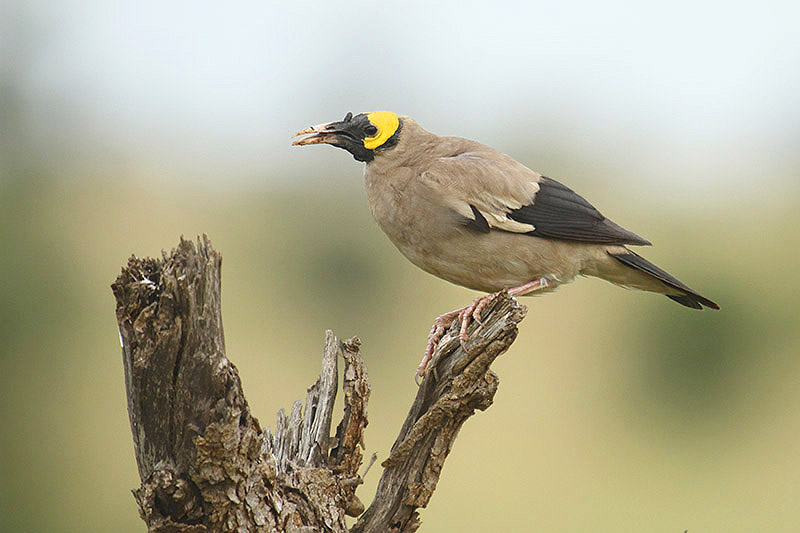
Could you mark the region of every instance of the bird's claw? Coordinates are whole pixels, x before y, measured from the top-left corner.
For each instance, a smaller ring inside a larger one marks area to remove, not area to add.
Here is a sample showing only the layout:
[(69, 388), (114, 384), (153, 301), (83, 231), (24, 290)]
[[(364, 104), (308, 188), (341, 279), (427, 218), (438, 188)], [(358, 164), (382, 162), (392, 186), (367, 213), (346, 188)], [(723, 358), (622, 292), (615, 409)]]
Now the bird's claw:
[(481, 315), (484, 309), (492, 302), (493, 302), (499, 293), (494, 293), (478, 298), (475, 303), (477, 304), (472, 313), (472, 317), (479, 325), (483, 326), (484, 324)]
[(470, 305), (439, 316), (435, 319), (428, 338), (425, 354), (420, 363), (415, 374), (415, 382), (419, 386), (431, 358), (446, 330), (457, 320), (459, 325), (459, 337), (461, 348), (467, 351), (466, 343), (469, 339), (468, 327), (472, 320), (483, 326), (481, 315), (482, 311), (495, 299), (498, 293), (494, 293), (476, 298)]
[(424, 356), (419, 364), (414, 378), (417, 385), (419, 386), (424, 375), (428, 364), (432, 357), (434, 352), (447, 329), (451, 326), (461, 309), (450, 312), (440, 316), (435, 319), (428, 336), (428, 340)]
[(481, 315), (482, 311), (497, 297), (497, 292), (476, 298), (471, 304), (463, 309), (459, 315), (460, 323), (460, 332), (459, 336), (462, 348), (466, 349), (466, 343), (469, 339), (468, 327), (471, 321), (473, 320), (483, 327), (484, 324)]

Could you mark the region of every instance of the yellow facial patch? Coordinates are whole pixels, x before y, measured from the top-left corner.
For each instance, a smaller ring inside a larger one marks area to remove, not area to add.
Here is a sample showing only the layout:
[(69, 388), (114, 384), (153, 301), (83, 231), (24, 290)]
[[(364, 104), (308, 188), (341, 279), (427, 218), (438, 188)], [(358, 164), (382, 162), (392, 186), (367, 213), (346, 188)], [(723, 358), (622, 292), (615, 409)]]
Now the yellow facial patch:
[(388, 139), (392, 137), (399, 127), (399, 117), (394, 113), (387, 111), (379, 111), (366, 114), (372, 126), (373, 124), (378, 130), (375, 136), (364, 139), (364, 146), (368, 149), (374, 149), (383, 145)]

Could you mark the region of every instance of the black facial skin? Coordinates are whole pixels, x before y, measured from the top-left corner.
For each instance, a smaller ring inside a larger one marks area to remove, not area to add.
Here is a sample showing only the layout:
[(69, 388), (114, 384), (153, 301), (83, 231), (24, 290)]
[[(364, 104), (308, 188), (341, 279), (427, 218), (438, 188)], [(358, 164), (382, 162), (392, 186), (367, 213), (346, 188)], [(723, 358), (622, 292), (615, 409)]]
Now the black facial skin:
[(324, 141), (334, 146), (347, 150), (358, 161), (369, 163), (374, 159), (375, 151), (382, 151), (392, 147), (396, 144), (401, 126), (386, 143), (374, 150), (364, 148), (364, 139), (375, 136), (378, 129), (371, 123), (365, 113), (354, 116), (348, 112), (342, 121), (328, 124), (323, 134), (331, 133), (331, 138)]

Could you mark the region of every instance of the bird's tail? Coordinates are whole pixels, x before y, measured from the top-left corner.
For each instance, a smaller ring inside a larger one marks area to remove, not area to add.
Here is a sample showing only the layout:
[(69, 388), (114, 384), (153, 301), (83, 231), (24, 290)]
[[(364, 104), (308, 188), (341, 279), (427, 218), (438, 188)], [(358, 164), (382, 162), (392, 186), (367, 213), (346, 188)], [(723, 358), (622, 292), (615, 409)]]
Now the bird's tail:
[(665, 295), (672, 300), (684, 306), (696, 309), (703, 309), (703, 306), (716, 310), (720, 309), (719, 305), (712, 301), (704, 297), (671, 275), (632, 251), (625, 249), (625, 252), (609, 252), (609, 255), (628, 267), (632, 268), (657, 280), (664, 284), (669, 291), (664, 291)]

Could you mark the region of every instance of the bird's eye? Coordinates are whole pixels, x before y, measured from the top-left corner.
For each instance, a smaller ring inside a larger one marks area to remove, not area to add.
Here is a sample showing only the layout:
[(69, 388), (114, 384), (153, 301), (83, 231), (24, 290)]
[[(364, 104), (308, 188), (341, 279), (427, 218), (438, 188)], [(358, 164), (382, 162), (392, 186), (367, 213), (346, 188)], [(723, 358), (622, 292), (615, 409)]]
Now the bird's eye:
[(367, 135), (372, 136), (376, 135), (378, 131), (377, 127), (373, 125), (368, 125), (364, 130)]

